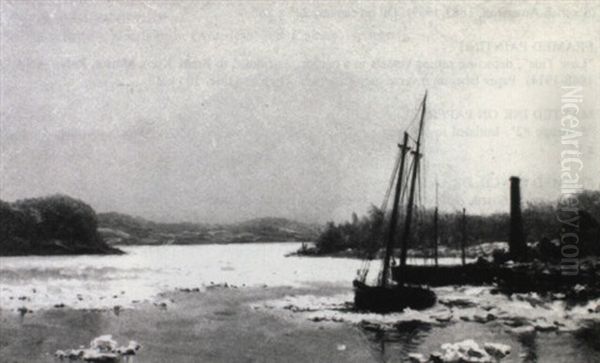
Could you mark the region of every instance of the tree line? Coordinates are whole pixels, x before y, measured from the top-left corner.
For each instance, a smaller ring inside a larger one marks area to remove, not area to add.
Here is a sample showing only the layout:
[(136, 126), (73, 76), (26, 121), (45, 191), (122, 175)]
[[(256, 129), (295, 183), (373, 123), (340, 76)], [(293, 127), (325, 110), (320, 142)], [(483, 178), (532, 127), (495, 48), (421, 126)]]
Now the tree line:
[(109, 247), (98, 234), (96, 214), (92, 207), (80, 200), (64, 195), (54, 195), (48, 197), (24, 199), (11, 203), (0, 201), (0, 254), (5, 255), (40, 254), (49, 254), (102, 253), (119, 252), (119, 250)]
[[(350, 220), (340, 223), (328, 222), (316, 241), (316, 251), (320, 254), (327, 254), (350, 249), (356, 250), (372, 257), (384, 246), (389, 226), (389, 214), (372, 205), (367, 214), (359, 218), (354, 212)], [(560, 238), (561, 223), (558, 219), (560, 212), (559, 203), (543, 202), (527, 202), (522, 212), (524, 228), (528, 242), (551, 241)], [(600, 191), (583, 190), (576, 195), (578, 202), (580, 249), (587, 254), (600, 254)], [(467, 214), (465, 218), (467, 235), (466, 242), (467, 246), (488, 242), (507, 241), (509, 232), (509, 213), (498, 213), (486, 215)], [(413, 243), (411, 248), (424, 250), (433, 248), (434, 210), (416, 208), (411, 241), (419, 241)], [(459, 248), (462, 238), (461, 224), (462, 211), (438, 213), (438, 243), (443, 246)], [(397, 223), (399, 232), (405, 217), (401, 213)]]

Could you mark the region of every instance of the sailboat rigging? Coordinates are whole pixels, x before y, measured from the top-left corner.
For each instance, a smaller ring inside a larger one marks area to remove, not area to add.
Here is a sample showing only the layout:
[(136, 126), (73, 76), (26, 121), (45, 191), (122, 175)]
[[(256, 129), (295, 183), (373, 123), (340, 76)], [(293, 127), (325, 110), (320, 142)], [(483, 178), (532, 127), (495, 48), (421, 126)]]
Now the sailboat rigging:
[(364, 281), (366, 274), (362, 273), (359, 279), (354, 280), (355, 300), (355, 309), (381, 312), (400, 311), (407, 307), (414, 309), (423, 309), (434, 305), (436, 301), (436, 296), (430, 289), (408, 285), (401, 278), (406, 265), (407, 252), (411, 230), (412, 217), (415, 198), (414, 198), (419, 168), (419, 160), (421, 156), (421, 145), (426, 107), (427, 94), (426, 92), (421, 105), (421, 114), (418, 133), (412, 163), (409, 169), (410, 183), (409, 193), (401, 241), (400, 278), (397, 284), (390, 282), (390, 270), (393, 259), (393, 252), (396, 239), (396, 227), (399, 215), (399, 207), (403, 188), (404, 168), (409, 149), (409, 134), (404, 132), (403, 143), (398, 145), (401, 150), (400, 165), (397, 170), (397, 177), (392, 212), (389, 224), (381, 276), (376, 286), (370, 286)]

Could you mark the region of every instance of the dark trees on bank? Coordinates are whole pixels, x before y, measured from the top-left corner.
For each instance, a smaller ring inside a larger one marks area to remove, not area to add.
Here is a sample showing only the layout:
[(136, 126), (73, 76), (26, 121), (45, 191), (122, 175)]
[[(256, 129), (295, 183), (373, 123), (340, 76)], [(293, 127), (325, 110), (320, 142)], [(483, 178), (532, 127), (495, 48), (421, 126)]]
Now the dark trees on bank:
[(318, 238), (316, 244), (319, 253), (329, 253), (344, 250), (350, 248), (359, 249), (367, 254), (374, 253), (383, 246), (383, 238), (384, 216), (383, 212), (373, 205), (369, 211), (368, 215), (360, 219), (354, 213), (351, 222), (347, 222), (337, 225), (332, 222), (327, 223), (324, 230)]
[[(368, 216), (359, 218), (354, 214), (351, 222), (336, 224), (330, 221), (317, 240), (317, 250), (322, 253), (331, 253), (352, 248), (372, 254), (383, 246), (382, 237), (390, 217), (375, 207), (371, 207)], [(562, 226), (558, 219), (560, 206), (554, 203), (544, 202), (527, 202), (522, 212), (523, 228), (526, 240), (532, 242), (559, 240)], [(600, 191), (582, 191), (575, 196), (579, 200), (577, 219), (578, 223), (579, 247), (582, 253), (600, 255)], [(466, 215), (467, 233), (467, 246), (485, 242), (508, 241), (510, 220), (508, 213), (496, 213), (488, 215)], [(463, 212), (439, 213), (439, 245), (459, 249), (461, 238), (460, 221)], [(412, 237), (413, 245), (409, 248), (428, 249), (433, 247), (432, 233), (434, 220), (434, 209), (417, 209), (416, 214), (416, 225)]]
[(63, 195), (56, 195), (47, 197), (21, 200), (11, 203), (0, 201), (0, 254), (7, 255), (33, 254), (88, 253), (116, 252), (117, 250), (108, 247), (100, 237), (97, 231), (97, 220), (95, 211), (87, 204), (79, 200)]

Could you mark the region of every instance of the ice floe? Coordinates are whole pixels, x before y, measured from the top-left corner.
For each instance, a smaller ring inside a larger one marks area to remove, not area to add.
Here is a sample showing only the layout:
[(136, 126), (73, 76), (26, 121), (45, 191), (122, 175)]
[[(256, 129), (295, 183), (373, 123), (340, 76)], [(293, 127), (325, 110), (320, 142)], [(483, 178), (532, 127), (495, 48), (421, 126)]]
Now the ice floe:
[(573, 331), (583, 326), (591, 319), (600, 319), (597, 311), (600, 300), (591, 301), (582, 305), (569, 305), (565, 300), (557, 300), (550, 296), (540, 296), (536, 294), (515, 294), (511, 296), (492, 293), (492, 288), (436, 288), (440, 303), (430, 309), (419, 311), (407, 309), (400, 313), (381, 314), (357, 312), (352, 309), (353, 293), (329, 296), (301, 295), (290, 295), (280, 299), (270, 300), (253, 304), (254, 309), (264, 309), (276, 311), (289, 311), (302, 318), (315, 322), (345, 322), (357, 324), (371, 330), (396, 328), (399, 323), (410, 321), (416, 321), (424, 324), (437, 325), (451, 324), (457, 321), (473, 322), (482, 324), (499, 323), (504, 325), (515, 334), (524, 334), (532, 330), (542, 332), (557, 331)]
[(71, 360), (81, 360), (89, 362), (106, 363), (119, 362), (122, 356), (123, 357), (134, 355), (143, 347), (136, 341), (130, 341), (127, 346), (118, 347), (118, 343), (112, 337), (112, 335), (103, 335), (93, 339), (90, 343), (89, 348), (86, 348), (82, 346), (78, 349), (74, 349), (60, 350), (56, 351), (55, 355), (58, 359), (62, 360), (66, 359)]
[(498, 362), (510, 354), (511, 347), (503, 344), (486, 342), (482, 347), (472, 339), (468, 339), (463, 341), (452, 343), (445, 343), (441, 345), (441, 351), (432, 352), (428, 360), (422, 353), (412, 353), (408, 355), (409, 362), (424, 363), (428, 362), (437, 363), (487, 363)]

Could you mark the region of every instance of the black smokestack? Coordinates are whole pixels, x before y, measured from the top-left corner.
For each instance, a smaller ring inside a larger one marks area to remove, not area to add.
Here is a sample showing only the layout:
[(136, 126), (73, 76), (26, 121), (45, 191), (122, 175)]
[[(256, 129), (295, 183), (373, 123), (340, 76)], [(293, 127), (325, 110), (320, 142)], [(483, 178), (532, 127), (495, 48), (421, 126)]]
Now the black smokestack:
[(523, 229), (521, 209), (520, 179), (514, 176), (510, 178), (510, 223), (509, 246), (511, 258), (517, 261), (525, 259), (527, 249)]

